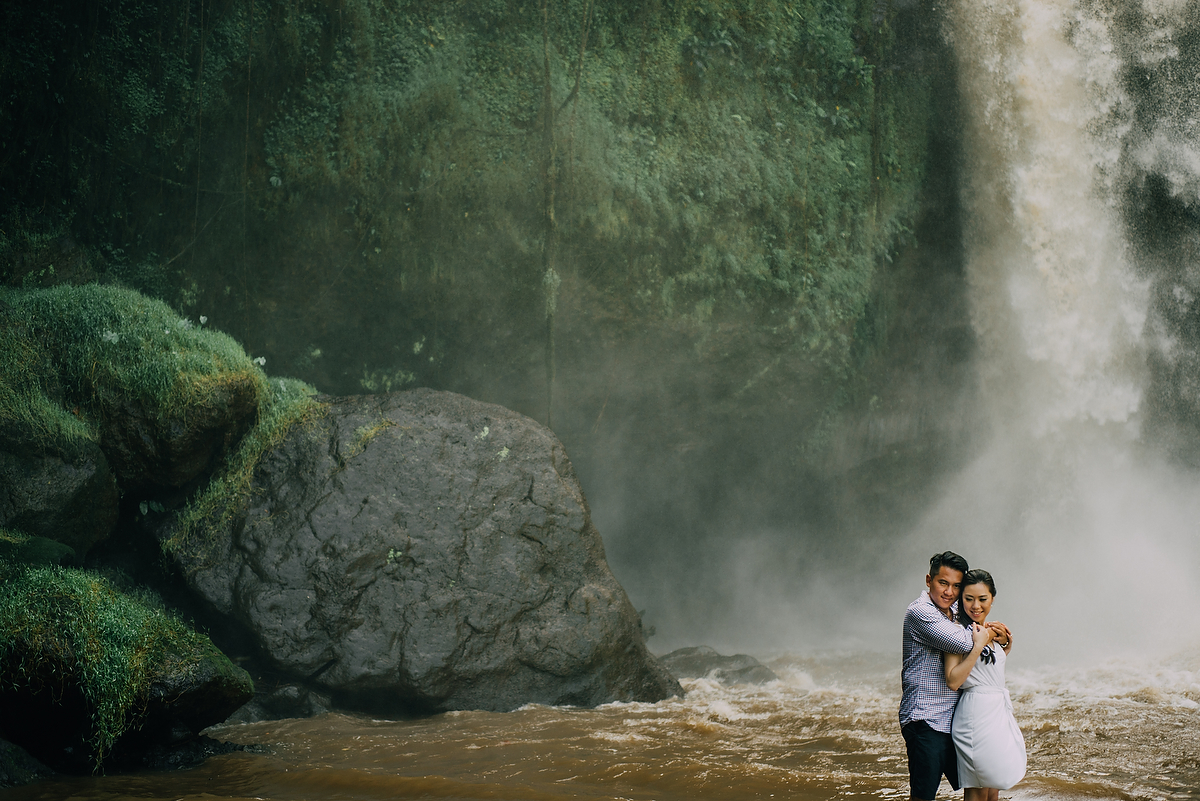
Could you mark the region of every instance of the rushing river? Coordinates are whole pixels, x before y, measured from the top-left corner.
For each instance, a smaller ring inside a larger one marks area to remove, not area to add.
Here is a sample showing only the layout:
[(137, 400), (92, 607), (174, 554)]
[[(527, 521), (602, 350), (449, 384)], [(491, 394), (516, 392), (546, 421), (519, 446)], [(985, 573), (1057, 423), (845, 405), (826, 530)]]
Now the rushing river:
[[(242, 799), (269, 801), (328, 801), (390, 799), (509, 799), (516, 801), (563, 799), (747, 799), (904, 798), (908, 796), (906, 764), (896, 716), (899, 693), (898, 654), (829, 653), (805, 656), (783, 655), (767, 661), (781, 679), (762, 686), (727, 687), (705, 679), (685, 681), (686, 697), (653, 704), (611, 704), (595, 709), (530, 706), (511, 713), (457, 712), (417, 720), (391, 721), (342, 714), (214, 728), (208, 734), (232, 742), (266, 746), (261, 753), (237, 753), (213, 758), (197, 769), (167, 773), (47, 781), (10, 792), (5, 801), (84, 801)], [(1019, 799), (1200, 799), (1200, 648), (1164, 660), (1086, 660), (1059, 666), (1021, 669), (1019, 649), (1013, 651), (1009, 684), (1030, 757), (1027, 779), (1001, 797)], [(938, 797), (950, 797), (945, 782)]]

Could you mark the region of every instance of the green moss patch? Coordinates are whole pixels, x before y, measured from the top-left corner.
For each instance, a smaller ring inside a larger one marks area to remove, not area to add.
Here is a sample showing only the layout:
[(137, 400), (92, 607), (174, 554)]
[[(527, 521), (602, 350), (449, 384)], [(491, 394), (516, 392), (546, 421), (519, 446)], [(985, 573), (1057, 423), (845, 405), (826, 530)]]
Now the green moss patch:
[(108, 581), (91, 572), (55, 567), (29, 567), (0, 559), (0, 659), (6, 691), (63, 696), (71, 687), (79, 687), (91, 718), (85, 741), (98, 768), (121, 735), (140, 726), (152, 683), (166, 662), (176, 672), (213, 655), (212, 642), (166, 611), (152, 594), (133, 596), (119, 592)]
[(232, 338), (179, 316), (167, 305), (125, 288), (91, 285), (28, 290), (0, 288), (0, 426), (13, 427), (43, 444), (62, 446), (79, 439), (97, 439), (97, 425), (105, 399), (120, 398), (136, 402), (160, 421), (185, 420), (194, 411), (218, 402), (227, 386), (250, 381), (265, 395), (267, 377)]
[(75, 551), (70, 546), (42, 537), (35, 537), (13, 530), (0, 528), (0, 560), (38, 566), (59, 565), (74, 561)]

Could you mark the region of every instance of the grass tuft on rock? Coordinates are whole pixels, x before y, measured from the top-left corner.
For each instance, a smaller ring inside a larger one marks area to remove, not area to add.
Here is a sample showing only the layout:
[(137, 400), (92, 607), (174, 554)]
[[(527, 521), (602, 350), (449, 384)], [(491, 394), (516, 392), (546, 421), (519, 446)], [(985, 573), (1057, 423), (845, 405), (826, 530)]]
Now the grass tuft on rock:
[(13, 426), (43, 445), (68, 445), (77, 439), (98, 439), (96, 423), (105, 397), (122, 397), (138, 402), (160, 421), (186, 421), (190, 412), (211, 402), (223, 386), (250, 380), (261, 398), (267, 391), (267, 378), (233, 338), (182, 318), (164, 303), (127, 289), (93, 284), (28, 290), (0, 288), (0, 426)]
[(225, 523), (249, 498), (254, 469), (265, 454), (282, 443), (294, 426), (313, 421), (324, 412), (325, 406), (312, 398), (316, 392), (312, 387), (297, 379), (271, 379), (265, 393), (261, 398), (257, 423), (230, 454), (206, 487), (197, 494), (177, 518), (174, 533), (162, 545), (167, 552), (184, 554), (203, 560), (209, 549), (211, 532)]
[(97, 769), (122, 734), (138, 727), (156, 671), (167, 661), (182, 658), (184, 668), (214, 650), (210, 640), (164, 609), (153, 594), (129, 595), (116, 590), (106, 579), (88, 571), (56, 567), (32, 567), (0, 558), (0, 665), (5, 683), (14, 689), (62, 694), (66, 686), (79, 686), (92, 717), (88, 744)]

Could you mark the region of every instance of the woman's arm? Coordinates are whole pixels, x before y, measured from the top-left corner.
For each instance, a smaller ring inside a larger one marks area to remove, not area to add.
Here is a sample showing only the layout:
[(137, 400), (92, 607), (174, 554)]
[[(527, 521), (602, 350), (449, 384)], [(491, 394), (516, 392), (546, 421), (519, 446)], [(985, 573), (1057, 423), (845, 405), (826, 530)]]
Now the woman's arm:
[(992, 641), (994, 633), (991, 629), (973, 624), (972, 636), (973, 648), (968, 654), (962, 655), (944, 652), (943, 657), (944, 674), (948, 686), (953, 690), (958, 690), (968, 677), (983, 649)]

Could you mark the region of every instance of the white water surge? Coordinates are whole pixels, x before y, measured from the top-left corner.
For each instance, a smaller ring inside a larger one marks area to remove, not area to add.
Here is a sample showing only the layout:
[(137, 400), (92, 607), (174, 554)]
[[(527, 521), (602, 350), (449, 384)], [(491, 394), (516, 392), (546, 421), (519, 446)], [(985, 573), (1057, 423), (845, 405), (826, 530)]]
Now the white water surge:
[[(954, 548), (996, 576), (1004, 619), (1022, 634), (1026, 659), (1150, 647), (1172, 652), (1196, 639), (1200, 624), (1187, 608), (1200, 589), (1195, 570), (1200, 523), (1200, 482), (1139, 444), (1149, 352), (1171, 345), (1153, 337), (1150, 279), (1140, 276), (1121, 214), (1122, 193), (1137, 171), (1167, 166), (1174, 192), (1200, 187), (1200, 160), (1177, 117), (1145, 143), (1135, 143), (1137, 103), (1121, 81), (1129, 59), (1172, 59), (1171, 39), (1189, 4), (1158, 2), (1132, 8), (1074, 0), (957, 0), (948, 14), (947, 32), (958, 58), (966, 126), (962, 194), (967, 218), (965, 237), (973, 322), (981, 348), (980, 388), (991, 430), (978, 458), (951, 483), (943, 500), (903, 546), (906, 552)], [(1126, 29), (1131, 14), (1145, 27)]]

